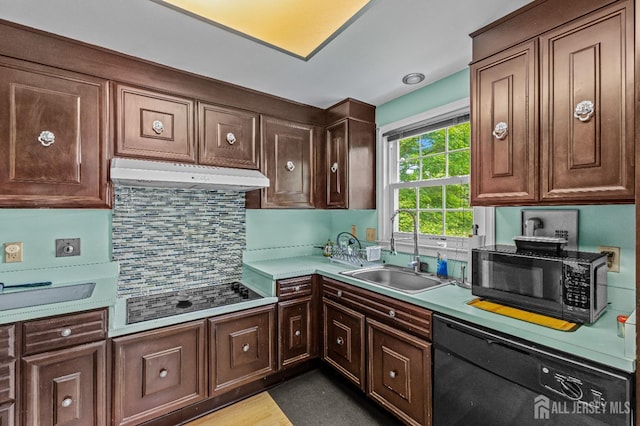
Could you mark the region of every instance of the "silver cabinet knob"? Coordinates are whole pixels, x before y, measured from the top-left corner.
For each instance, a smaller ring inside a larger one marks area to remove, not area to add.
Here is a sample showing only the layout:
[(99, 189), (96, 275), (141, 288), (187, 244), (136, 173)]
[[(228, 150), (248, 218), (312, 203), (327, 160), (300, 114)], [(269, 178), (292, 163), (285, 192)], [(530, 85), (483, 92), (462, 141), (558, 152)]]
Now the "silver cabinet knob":
[(334, 162), (331, 167), (331, 169), (330, 167), (332, 173), (336, 173), (338, 169), (338, 163), (336, 162)]
[(301, 288), (298, 284), (297, 286), (295, 286), (294, 290), (296, 291), (294, 292), (298, 292), (302, 289)]
[(68, 337), (72, 334), (72, 330), (70, 328), (66, 328), (62, 330), (60, 334), (63, 337)]
[(504, 139), (507, 135), (508, 131), (508, 124), (504, 122), (500, 122), (495, 125), (492, 135), (496, 138), (500, 140)]
[(244, 344), (242, 348), (243, 352), (245, 352), (245, 353), (249, 351), (250, 347), (250, 345), (248, 344)]
[(66, 396), (61, 402), (61, 406), (64, 408), (67, 408), (71, 406), (73, 402), (72, 398), (70, 396)]
[(391, 379), (395, 379), (397, 376), (397, 372), (395, 370), (391, 370), (390, 372), (389, 370), (389, 376)]
[(296, 337), (299, 337), (301, 334), (300, 330), (296, 330), (294, 334), (295, 334)]
[(226, 141), (231, 145), (233, 145), (237, 140), (234, 134), (230, 132), (226, 134)]
[(41, 132), (38, 138), (38, 140), (44, 147), (48, 147), (54, 143), (55, 141), (55, 134), (50, 131), (46, 130)]
[(343, 294), (341, 290), (338, 290), (337, 293), (337, 297), (342, 297)]
[(168, 370), (164, 368), (160, 370), (159, 375), (160, 378), (166, 378), (168, 375)]
[(155, 120), (152, 124), (152, 129), (155, 133), (159, 135), (160, 134), (165, 130), (163, 123), (159, 120)]
[(291, 161), (287, 161), (285, 167), (287, 171), (292, 172), (295, 168), (295, 164)]
[(580, 102), (576, 105), (574, 113), (574, 117), (579, 119), (581, 122), (585, 122), (589, 120), (592, 116), (595, 110), (593, 102), (589, 100), (585, 100)]
[(397, 315), (396, 314), (394, 310), (390, 310), (388, 314), (389, 316), (389, 317), (393, 318)]
[(336, 343), (339, 345), (343, 345), (344, 343), (344, 339), (342, 337), (338, 337), (336, 340)]

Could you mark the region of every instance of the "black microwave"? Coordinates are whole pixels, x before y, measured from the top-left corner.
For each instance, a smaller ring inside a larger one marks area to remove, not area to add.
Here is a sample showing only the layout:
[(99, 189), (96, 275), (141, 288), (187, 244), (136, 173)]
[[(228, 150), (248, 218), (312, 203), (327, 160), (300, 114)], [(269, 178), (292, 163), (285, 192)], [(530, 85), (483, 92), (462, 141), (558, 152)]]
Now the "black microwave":
[(491, 301), (568, 321), (589, 324), (595, 322), (603, 313), (607, 305), (607, 262), (606, 255), (602, 253), (563, 251), (553, 253), (519, 250), (514, 246), (504, 245), (482, 247), (472, 250), (472, 294)]

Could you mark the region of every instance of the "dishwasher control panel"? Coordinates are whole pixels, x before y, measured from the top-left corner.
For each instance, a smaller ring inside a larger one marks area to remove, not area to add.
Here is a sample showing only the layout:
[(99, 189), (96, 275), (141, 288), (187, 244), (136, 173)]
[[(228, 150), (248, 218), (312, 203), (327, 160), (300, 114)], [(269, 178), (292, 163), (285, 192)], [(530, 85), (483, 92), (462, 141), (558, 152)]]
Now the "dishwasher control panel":
[(580, 401), (589, 404), (594, 404), (598, 406), (604, 406), (606, 403), (606, 398), (602, 389), (597, 388), (594, 384), (561, 370), (548, 366), (540, 365), (539, 370), (540, 384), (547, 389), (568, 399), (574, 401)]

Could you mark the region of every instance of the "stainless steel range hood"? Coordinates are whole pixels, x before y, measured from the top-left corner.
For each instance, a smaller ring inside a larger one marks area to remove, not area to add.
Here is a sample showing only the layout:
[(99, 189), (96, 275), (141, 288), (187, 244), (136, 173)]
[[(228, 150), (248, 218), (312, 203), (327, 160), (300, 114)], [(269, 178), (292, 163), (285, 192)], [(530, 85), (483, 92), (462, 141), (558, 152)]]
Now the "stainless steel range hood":
[(269, 186), (269, 179), (258, 171), (252, 170), (195, 165), (123, 158), (113, 158), (111, 162), (110, 178), (115, 185), (142, 187), (171, 188), (200, 189), (218, 189), (244, 192)]

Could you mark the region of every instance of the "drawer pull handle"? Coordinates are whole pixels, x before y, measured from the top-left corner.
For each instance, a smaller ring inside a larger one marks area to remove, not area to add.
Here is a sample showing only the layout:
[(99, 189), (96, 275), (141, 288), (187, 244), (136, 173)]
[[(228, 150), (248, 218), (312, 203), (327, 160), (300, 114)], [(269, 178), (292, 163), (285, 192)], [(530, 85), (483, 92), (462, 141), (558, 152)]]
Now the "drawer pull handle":
[(242, 348), (243, 352), (245, 352), (245, 353), (249, 351), (250, 347), (250, 345), (248, 344), (244, 344)]
[(337, 297), (342, 297), (343, 294), (341, 290), (338, 290), (337, 293)]
[(298, 292), (302, 289), (301, 288), (298, 284), (297, 286), (295, 286), (294, 290), (296, 291), (294, 292)]
[(70, 396), (66, 396), (61, 402), (61, 406), (64, 408), (67, 408), (71, 406), (73, 402), (72, 398)]
[(168, 370), (164, 368), (160, 370), (159, 375), (160, 378), (166, 378), (168, 375)]
[(152, 124), (152, 129), (156, 134), (160, 135), (165, 129), (163, 124), (162, 121), (158, 120), (154, 120)]
[(397, 315), (396, 314), (394, 310), (390, 310), (389, 312), (389, 316), (392, 318), (393, 318)]
[(336, 162), (334, 162), (331, 167), (331, 169), (330, 167), (332, 173), (336, 173), (338, 170), (338, 163)]
[(286, 165), (285, 167), (287, 171), (292, 172), (295, 168), (295, 164), (291, 161), (287, 161)]
[(391, 370), (390, 372), (389, 370), (389, 376), (391, 379), (395, 379), (397, 376), (397, 372), (395, 370)]
[(41, 145), (45, 147), (49, 147), (51, 145), (55, 142), (55, 134), (50, 131), (46, 130), (41, 132), (38, 138), (38, 140), (41, 144)]
[(595, 111), (593, 102), (589, 100), (584, 100), (586, 101), (579, 102), (576, 106), (574, 113), (574, 117), (579, 119), (581, 122), (585, 122), (589, 120)]
[(508, 124), (504, 122), (500, 122), (495, 125), (492, 135), (499, 140), (500, 140), (504, 139), (507, 135), (508, 131)]
[(233, 145), (237, 140), (234, 134), (230, 132), (226, 134), (226, 141), (231, 145)]
[(296, 337), (299, 337), (301, 334), (300, 330), (296, 330), (294, 334), (295, 334)]
[(63, 337), (68, 337), (72, 334), (72, 330), (70, 328), (66, 328), (62, 330), (60, 334)]
[(343, 345), (344, 343), (344, 341), (342, 337), (338, 337), (336, 340), (336, 343), (339, 345)]

